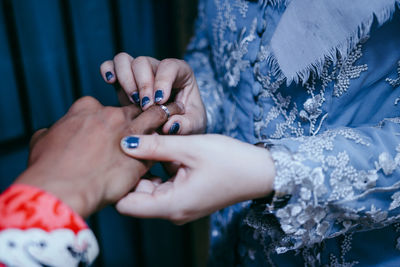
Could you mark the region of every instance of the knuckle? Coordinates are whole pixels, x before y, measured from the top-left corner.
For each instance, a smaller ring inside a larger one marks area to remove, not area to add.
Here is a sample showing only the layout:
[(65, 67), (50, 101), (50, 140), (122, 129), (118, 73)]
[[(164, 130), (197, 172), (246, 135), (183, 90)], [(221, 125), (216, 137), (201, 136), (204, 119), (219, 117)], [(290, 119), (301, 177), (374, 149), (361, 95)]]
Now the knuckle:
[(189, 77), (193, 76), (193, 71), (189, 64), (185, 61), (180, 59), (175, 59), (175, 58), (173, 59), (166, 59), (164, 65), (165, 63), (165, 67), (171, 68), (175, 68), (181, 73), (185, 74), (185, 76)]
[(36, 142), (37, 142), (39, 137), (47, 131), (47, 128), (44, 128), (40, 129), (36, 131), (35, 131), (30, 140), (30, 147), (34, 146)]
[(32, 139), (38, 136), (43, 133), (43, 132), (47, 130), (47, 128), (42, 128), (37, 130), (36, 130), (32, 136)]
[(143, 56), (140, 56), (138, 57), (132, 61), (132, 67), (133, 67), (144, 64), (149, 64), (147, 57)]
[(190, 68), (189, 64), (184, 60), (178, 59), (176, 60), (180, 63), (179, 64), (185, 67)]
[(189, 64), (185, 61), (184, 60), (180, 60), (180, 63), (185, 72), (191, 75), (193, 74), (193, 70)]
[(151, 156), (156, 155), (159, 148), (162, 144), (162, 142), (160, 138), (154, 138), (153, 142), (150, 142), (148, 145), (148, 151)]
[(178, 226), (181, 226), (185, 224), (186, 222), (187, 221), (176, 220), (170, 219), (170, 221), (174, 224)]
[(173, 68), (178, 69), (182, 67), (182, 62), (184, 62), (184, 61), (174, 58), (169, 58), (162, 60), (160, 64), (161, 64), (166, 68)]
[(177, 60), (173, 58), (165, 58), (167, 59), (163, 59), (160, 64), (164, 64), (162, 65), (168, 66), (177, 64)]
[(71, 111), (74, 111), (79, 110), (83, 108), (88, 109), (94, 109), (100, 107), (101, 105), (98, 100), (90, 96), (84, 96), (76, 101), (71, 107)]
[(177, 63), (178, 64), (183, 68), (190, 70), (191, 70), (191, 68), (189, 64), (184, 60), (180, 59), (176, 59)]
[(94, 98), (90, 96), (86, 96), (79, 98), (75, 103), (75, 105), (93, 105), (98, 104), (98, 101)]
[(106, 60), (108, 61), (104, 61), (100, 66), (100, 70), (102, 71), (106, 71), (104, 70), (106, 69), (109, 64), (110, 66), (111, 61), (110, 60)]
[(177, 211), (171, 214), (169, 220), (173, 223), (177, 225), (182, 225), (188, 222), (189, 220), (189, 218), (187, 214), (183, 211)]
[(124, 52), (122, 52), (118, 53), (118, 54), (114, 56), (113, 60), (115, 61), (119, 61), (124, 59), (126, 58), (130, 58), (130, 55), (128, 53)]
[(191, 67), (187, 62), (182, 60), (183, 64), (184, 63), (183, 67), (186, 73), (191, 76), (194, 77), (194, 73), (192, 68)]

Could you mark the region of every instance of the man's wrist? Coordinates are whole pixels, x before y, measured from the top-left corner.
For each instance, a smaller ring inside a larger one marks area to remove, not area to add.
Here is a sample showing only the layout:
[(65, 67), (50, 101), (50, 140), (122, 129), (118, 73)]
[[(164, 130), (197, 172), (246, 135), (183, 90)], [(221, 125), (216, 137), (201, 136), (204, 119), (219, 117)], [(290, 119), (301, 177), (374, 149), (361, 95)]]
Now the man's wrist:
[(95, 196), (90, 196), (86, 193), (80, 192), (79, 188), (75, 187), (69, 182), (67, 178), (63, 179), (54, 179), (54, 174), (38, 171), (34, 167), (29, 167), (26, 171), (19, 176), (15, 181), (14, 184), (20, 184), (32, 186), (44, 191), (54, 196), (60, 200), (69, 207), (75, 212), (84, 218), (88, 217), (94, 210), (95, 205), (90, 203), (95, 203)]

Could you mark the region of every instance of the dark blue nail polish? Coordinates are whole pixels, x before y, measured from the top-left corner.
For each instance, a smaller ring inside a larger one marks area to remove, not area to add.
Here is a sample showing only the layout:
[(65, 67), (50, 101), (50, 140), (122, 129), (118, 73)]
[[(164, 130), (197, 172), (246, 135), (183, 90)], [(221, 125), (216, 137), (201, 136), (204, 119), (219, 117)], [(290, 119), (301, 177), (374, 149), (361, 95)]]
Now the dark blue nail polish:
[(139, 93), (138, 92), (134, 92), (131, 96), (132, 100), (137, 104), (141, 103), (140, 102)]
[(134, 149), (138, 147), (139, 145), (139, 138), (134, 136), (128, 136), (124, 138), (122, 142), (123, 146), (128, 149)]
[(107, 81), (109, 81), (115, 76), (111, 73), (113, 72), (106, 72), (105, 76), (106, 76)]
[(173, 124), (169, 130), (169, 134), (175, 134), (179, 131), (180, 125), (178, 122), (177, 122), (173, 123)]
[(155, 93), (155, 101), (156, 103), (160, 102), (163, 98), (163, 91), (161, 90), (157, 90)]
[(149, 103), (150, 101), (149, 97), (146, 96), (142, 98), (142, 102), (141, 106), (143, 107)]

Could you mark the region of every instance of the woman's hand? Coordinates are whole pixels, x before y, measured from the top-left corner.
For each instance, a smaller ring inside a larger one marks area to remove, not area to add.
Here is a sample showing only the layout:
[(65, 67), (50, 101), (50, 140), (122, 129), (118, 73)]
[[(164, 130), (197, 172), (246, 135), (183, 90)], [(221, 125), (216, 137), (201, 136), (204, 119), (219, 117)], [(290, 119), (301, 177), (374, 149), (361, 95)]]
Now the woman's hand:
[(143, 135), (123, 138), (121, 144), (125, 153), (135, 158), (140, 159), (174, 162), (179, 165), (176, 176), (167, 182), (161, 183), (160, 179), (141, 179), (134, 191), (130, 193), (118, 202), (116, 207), (120, 213), (137, 217), (150, 218), (154, 217), (168, 219), (179, 225), (207, 215), (217, 210), (238, 202), (266, 196), (272, 191), (272, 186), (275, 173), (274, 166), (268, 150), (251, 145), (225, 136), (217, 135), (173, 136)]
[[(130, 101), (139, 105), (145, 110), (154, 104), (164, 104), (170, 99), (184, 104), (185, 111), (183, 115), (179, 115), (171, 116), (167, 123), (163, 126), (162, 133), (177, 134), (189, 134), (204, 133), (206, 125), (206, 113), (199, 92), (195, 77), (190, 67), (185, 61), (176, 59), (167, 59), (160, 61), (150, 57), (139, 57), (135, 59), (126, 53), (119, 53), (111, 60), (106, 61), (101, 65), (100, 70), (103, 78), (107, 83), (114, 84), (118, 82), (126, 94)], [(120, 95), (120, 102), (126, 102)]]

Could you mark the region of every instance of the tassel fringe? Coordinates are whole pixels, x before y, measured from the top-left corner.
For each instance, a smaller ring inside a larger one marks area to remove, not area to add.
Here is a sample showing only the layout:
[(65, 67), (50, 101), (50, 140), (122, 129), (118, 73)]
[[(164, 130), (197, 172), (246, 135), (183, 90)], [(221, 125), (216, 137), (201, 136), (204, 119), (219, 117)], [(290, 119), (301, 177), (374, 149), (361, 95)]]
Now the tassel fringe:
[[(396, 0), (393, 6), (389, 7), (371, 15), (367, 20), (361, 23), (355, 31), (350, 34), (348, 38), (329, 50), (315, 62), (303, 69), (297, 71), (295, 77), (285, 77), (282, 72), (276, 59), (273, 53), (270, 49), (267, 59), (267, 63), (275, 77), (278, 79), (285, 79), (288, 86), (293, 82), (305, 84), (313, 73), (318, 77), (322, 74), (323, 67), (326, 61), (330, 60), (335, 64), (339, 58), (346, 58), (356, 46), (359, 43), (368, 36), (375, 18), (376, 18), (379, 27), (392, 18), (396, 8), (400, 8), (400, 0)], [(260, 2), (269, 2), (273, 4), (287, 4), (288, 1), (282, 0), (260, 0)]]

